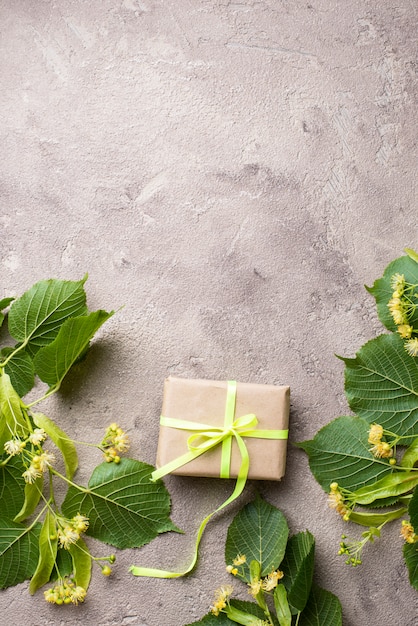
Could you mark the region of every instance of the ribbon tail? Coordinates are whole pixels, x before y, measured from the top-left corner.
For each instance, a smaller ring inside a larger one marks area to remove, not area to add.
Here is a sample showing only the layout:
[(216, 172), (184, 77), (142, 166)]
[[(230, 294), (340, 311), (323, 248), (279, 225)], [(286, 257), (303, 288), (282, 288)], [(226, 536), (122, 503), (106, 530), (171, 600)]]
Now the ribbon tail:
[(190, 573), (195, 568), (198, 558), (199, 546), (206, 526), (213, 516), (231, 503), (240, 496), (245, 486), (248, 474), (249, 464), (249, 456), (245, 444), (240, 436), (236, 434), (236, 439), (241, 453), (242, 459), (241, 465), (234, 489), (231, 495), (214, 511), (204, 518), (199, 527), (196, 538), (192, 559), (188, 567), (183, 572), (171, 572), (163, 570), (136, 566), (130, 566), (129, 571), (136, 576), (142, 576), (158, 578), (165, 578), (169, 579), (182, 577)]

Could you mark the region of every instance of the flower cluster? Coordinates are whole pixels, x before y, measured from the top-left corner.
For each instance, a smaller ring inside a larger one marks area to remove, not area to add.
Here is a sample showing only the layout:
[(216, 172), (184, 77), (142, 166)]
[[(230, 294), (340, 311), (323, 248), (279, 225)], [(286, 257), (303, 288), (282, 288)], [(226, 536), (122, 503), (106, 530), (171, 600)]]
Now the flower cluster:
[(231, 574), (235, 576), (237, 576), (239, 572), (239, 568), (246, 563), (246, 556), (244, 555), (237, 555), (237, 556), (233, 561), (232, 565), (228, 565), (226, 568), (226, 571)]
[(58, 519), (58, 525), (57, 534), (59, 543), (61, 547), (68, 550), (71, 544), (76, 543), (80, 537), (81, 533), (85, 532), (90, 524), (87, 518), (79, 513), (69, 520), (64, 518)]
[(354, 567), (361, 565), (362, 561), (360, 557), (365, 546), (368, 542), (373, 543), (376, 538), (380, 537), (380, 528), (370, 527), (367, 531), (363, 532), (361, 540), (347, 540), (346, 535), (342, 535), (342, 540), (340, 543), (340, 548), (337, 555), (346, 555), (348, 557), (345, 563)]
[(336, 481), (330, 484), (330, 490), (328, 498), (328, 502), (329, 506), (335, 510), (346, 521), (348, 521), (350, 513), (350, 509), (348, 506), (341, 489)]
[(229, 598), (233, 591), (233, 587), (229, 585), (226, 585), (221, 587), (215, 591), (215, 599), (214, 603), (210, 608), (212, 615), (218, 616), (221, 611), (226, 607), (229, 600)]
[(40, 454), (37, 454), (32, 457), (29, 467), (27, 469), (22, 475), (26, 483), (32, 484), (39, 478), (55, 463), (55, 455), (46, 451), (45, 451)]
[(104, 458), (106, 462), (120, 463), (120, 453), (126, 452), (129, 448), (130, 443), (129, 441), (129, 437), (126, 432), (115, 423), (113, 423), (106, 429), (105, 436), (100, 445), (104, 452)]
[(82, 587), (76, 585), (74, 581), (69, 578), (65, 578), (60, 580), (58, 584), (44, 592), (44, 597), (47, 602), (59, 605), (66, 604), (78, 604), (84, 601), (86, 594), (86, 590)]
[(404, 542), (412, 544), (418, 542), (418, 535), (415, 533), (414, 528), (411, 523), (405, 520), (402, 521), (401, 530), (401, 537), (406, 541)]
[(418, 356), (418, 337), (413, 337), (414, 327), (410, 324), (410, 320), (417, 306), (417, 302), (415, 301), (418, 297), (418, 292), (415, 292), (416, 284), (407, 283), (403, 274), (396, 273), (391, 278), (391, 288), (393, 289), (392, 296), (387, 305), (394, 322), (397, 327), (397, 331), (402, 338), (406, 340), (405, 344), (405, 348), (409, 355), (414, 357)]
[(387, 431), (385, 431), (381, 425), (377, 424), (372, 424), (369, 431), (368, 438), (368, 443), (372, 444), (370, 451), (375, 458), (392, 458), (394, 453), (393, 448), (394, 442), (390, 443), (386, 441), (382, 441), (383, 436), (387, 434), (392, 435)]
[(260, 591), (264, 591), (268, 592), (274, 590), (277, 585), (278, 585), (278, 581), (282, 579), (284, 575), (283, 571), (277, 570), (273, 570), (264, 578), (259, 579), (257, 578), (253, 579), (249, 584), (249, 593), (254, 597), (256, 597)]
[(10, 456), (16, 456), (22, 454), (24, 463), (27, 468), (22, 475), (26, 483), (32, 484), (55, 463), (55, 454), (43, 450), (41, 445), (47, 437), (46, 433), (42, 428), (37, 428), (25, 439), (21, 439), (16, 437), (4, 443), (4, 450)]

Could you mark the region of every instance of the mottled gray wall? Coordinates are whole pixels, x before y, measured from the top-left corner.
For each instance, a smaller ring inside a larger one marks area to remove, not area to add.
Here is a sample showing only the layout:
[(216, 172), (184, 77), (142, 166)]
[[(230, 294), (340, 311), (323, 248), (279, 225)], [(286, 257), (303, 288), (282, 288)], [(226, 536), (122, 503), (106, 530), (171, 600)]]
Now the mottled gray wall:
[[(101, 440), (103, 426), (117, 420), (131, 432), (132, 454), (152, 464), (155, 457), (163, 380), (167, 374), (289, 384), (292, 388), (291, 441), (309, 438), (330, 419), (346, 411), (341, 364), (333, 354), (353, 355), (361, 343), (380, 332), (372, 300), (364, 290), (405, 247), (417, 247), (416, 168), (417, 144), (417, 3), (413, 0), (275, 0), (234, 2), (225, 0), (2, 0), (0, 7), (1, 51), (1, 296), (23, 292), (37, 280), (50, 277), (77, 279), (89, 272), (87, 287), (91, 309), (124, 307), (105, 325), (84, 366), (69, 377), (60, 398), (53, 398), (45, 410), (79, 439)], [(135, 580), (126, 571), (131, 562), (176, 567), (190, 548), (199, 520), (231, 492), (232, 484), (208, 479), (167, 478), (173, 498), (173, 519), (187, 534), (162, 537), (143, 550), (120, 552), (113, 577), (104, 579), (97, 570), (84, 606), (57, 608), (28, 595), (26, 584), (0, 593), (2, 620), (10, 626), (77, 625), (183, 626), (206, 613), (214, 588), (225, 581), (223, 551), (226, 528), (240, 505), (252, 498), (257, 489), (286, 514), (293, 532), (309, 528), (317, 537), (317, 581), (341, 597), (345, 626), (416, 625), (417, 595), (408, 585), (396, 524), (368, 553), (362, 568), (349, 569), (336, 554), (340, 536), (347, 528), (327, 507), (326, 498), (309, 473), (305, 454), (290, 446), (287, 475), (283, 483), (251, 483), (239, 503), (211, 522), (203, 541), (199, 567), (190, 578), (176, 581)], [(79, 481), (86, 480), (97, 459), (82, 449)]]

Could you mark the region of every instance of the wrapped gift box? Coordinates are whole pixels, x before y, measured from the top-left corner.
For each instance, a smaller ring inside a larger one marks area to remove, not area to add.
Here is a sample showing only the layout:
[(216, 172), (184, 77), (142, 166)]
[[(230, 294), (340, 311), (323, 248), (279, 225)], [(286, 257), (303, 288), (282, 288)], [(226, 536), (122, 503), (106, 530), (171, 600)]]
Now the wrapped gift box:
[[(163, 399), (162, 416), (169, 418), (201, 423), (220, 427), (224, 425), (225, 408), (228, 382), (197, 379), (186, 379), (170, 377), (165, 381)], [(290, 390), (288, 386), (265, 385), (237, 382), (236, 392), (235, 418), (249, 414), (255, 414), (259, 423), (254, 429), (273, 430), (287, 430), (289, 417), (289, 402)], [(280, 480), (285, 474), (287, 439), (264, 439), (253, 437), (243, 437), (250, 459), (248, 478), (262, 480)], [(187, 441), (192, 432), (160, 424), (160, 430), (156, 466), (160, 468), (187, 452)], [(177, 475), (219, 477), (222, 450), (220, 444), (172, 472)], [(233, 438), (232, 445), (230, 467), (230, 478), (237, 477), (241, 462), (241, 456), (236, 442)]]

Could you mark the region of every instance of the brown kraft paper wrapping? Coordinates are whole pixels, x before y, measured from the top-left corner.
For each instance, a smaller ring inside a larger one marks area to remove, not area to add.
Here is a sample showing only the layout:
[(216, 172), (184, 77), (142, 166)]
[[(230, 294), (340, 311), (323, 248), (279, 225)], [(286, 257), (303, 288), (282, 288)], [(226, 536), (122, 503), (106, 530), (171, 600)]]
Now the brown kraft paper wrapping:
[[(162, 411), (162, 416), (223, 427), (227, 392), (227, 381), (218, 381), (170, 377), (165, 380)], [(264, 429), (284, 430), (288, 429), (290, 388), (286, 386), (266, 385), (237, 382), (235, 418), (251, 413), (255, 414), (258, 421), (257, 428)], [(287, 440), (279, 439), (261, 439), (250, 437), (243, 437), (250, 457), (249, 479), (266, 480), (279, 480), (285, 475)], [(187, 440), (192, 432), (160, 425), (160, 429), (156, 465), (157, 469), (188, 451)], [(172, 472), (177, 475), (192, 476), (220, 477), (221, 446), (218, 446)], [(236, 478), (241, 464), (241, 457), (235, 440), (233, 438), (230, 471), (230, 478)]]

